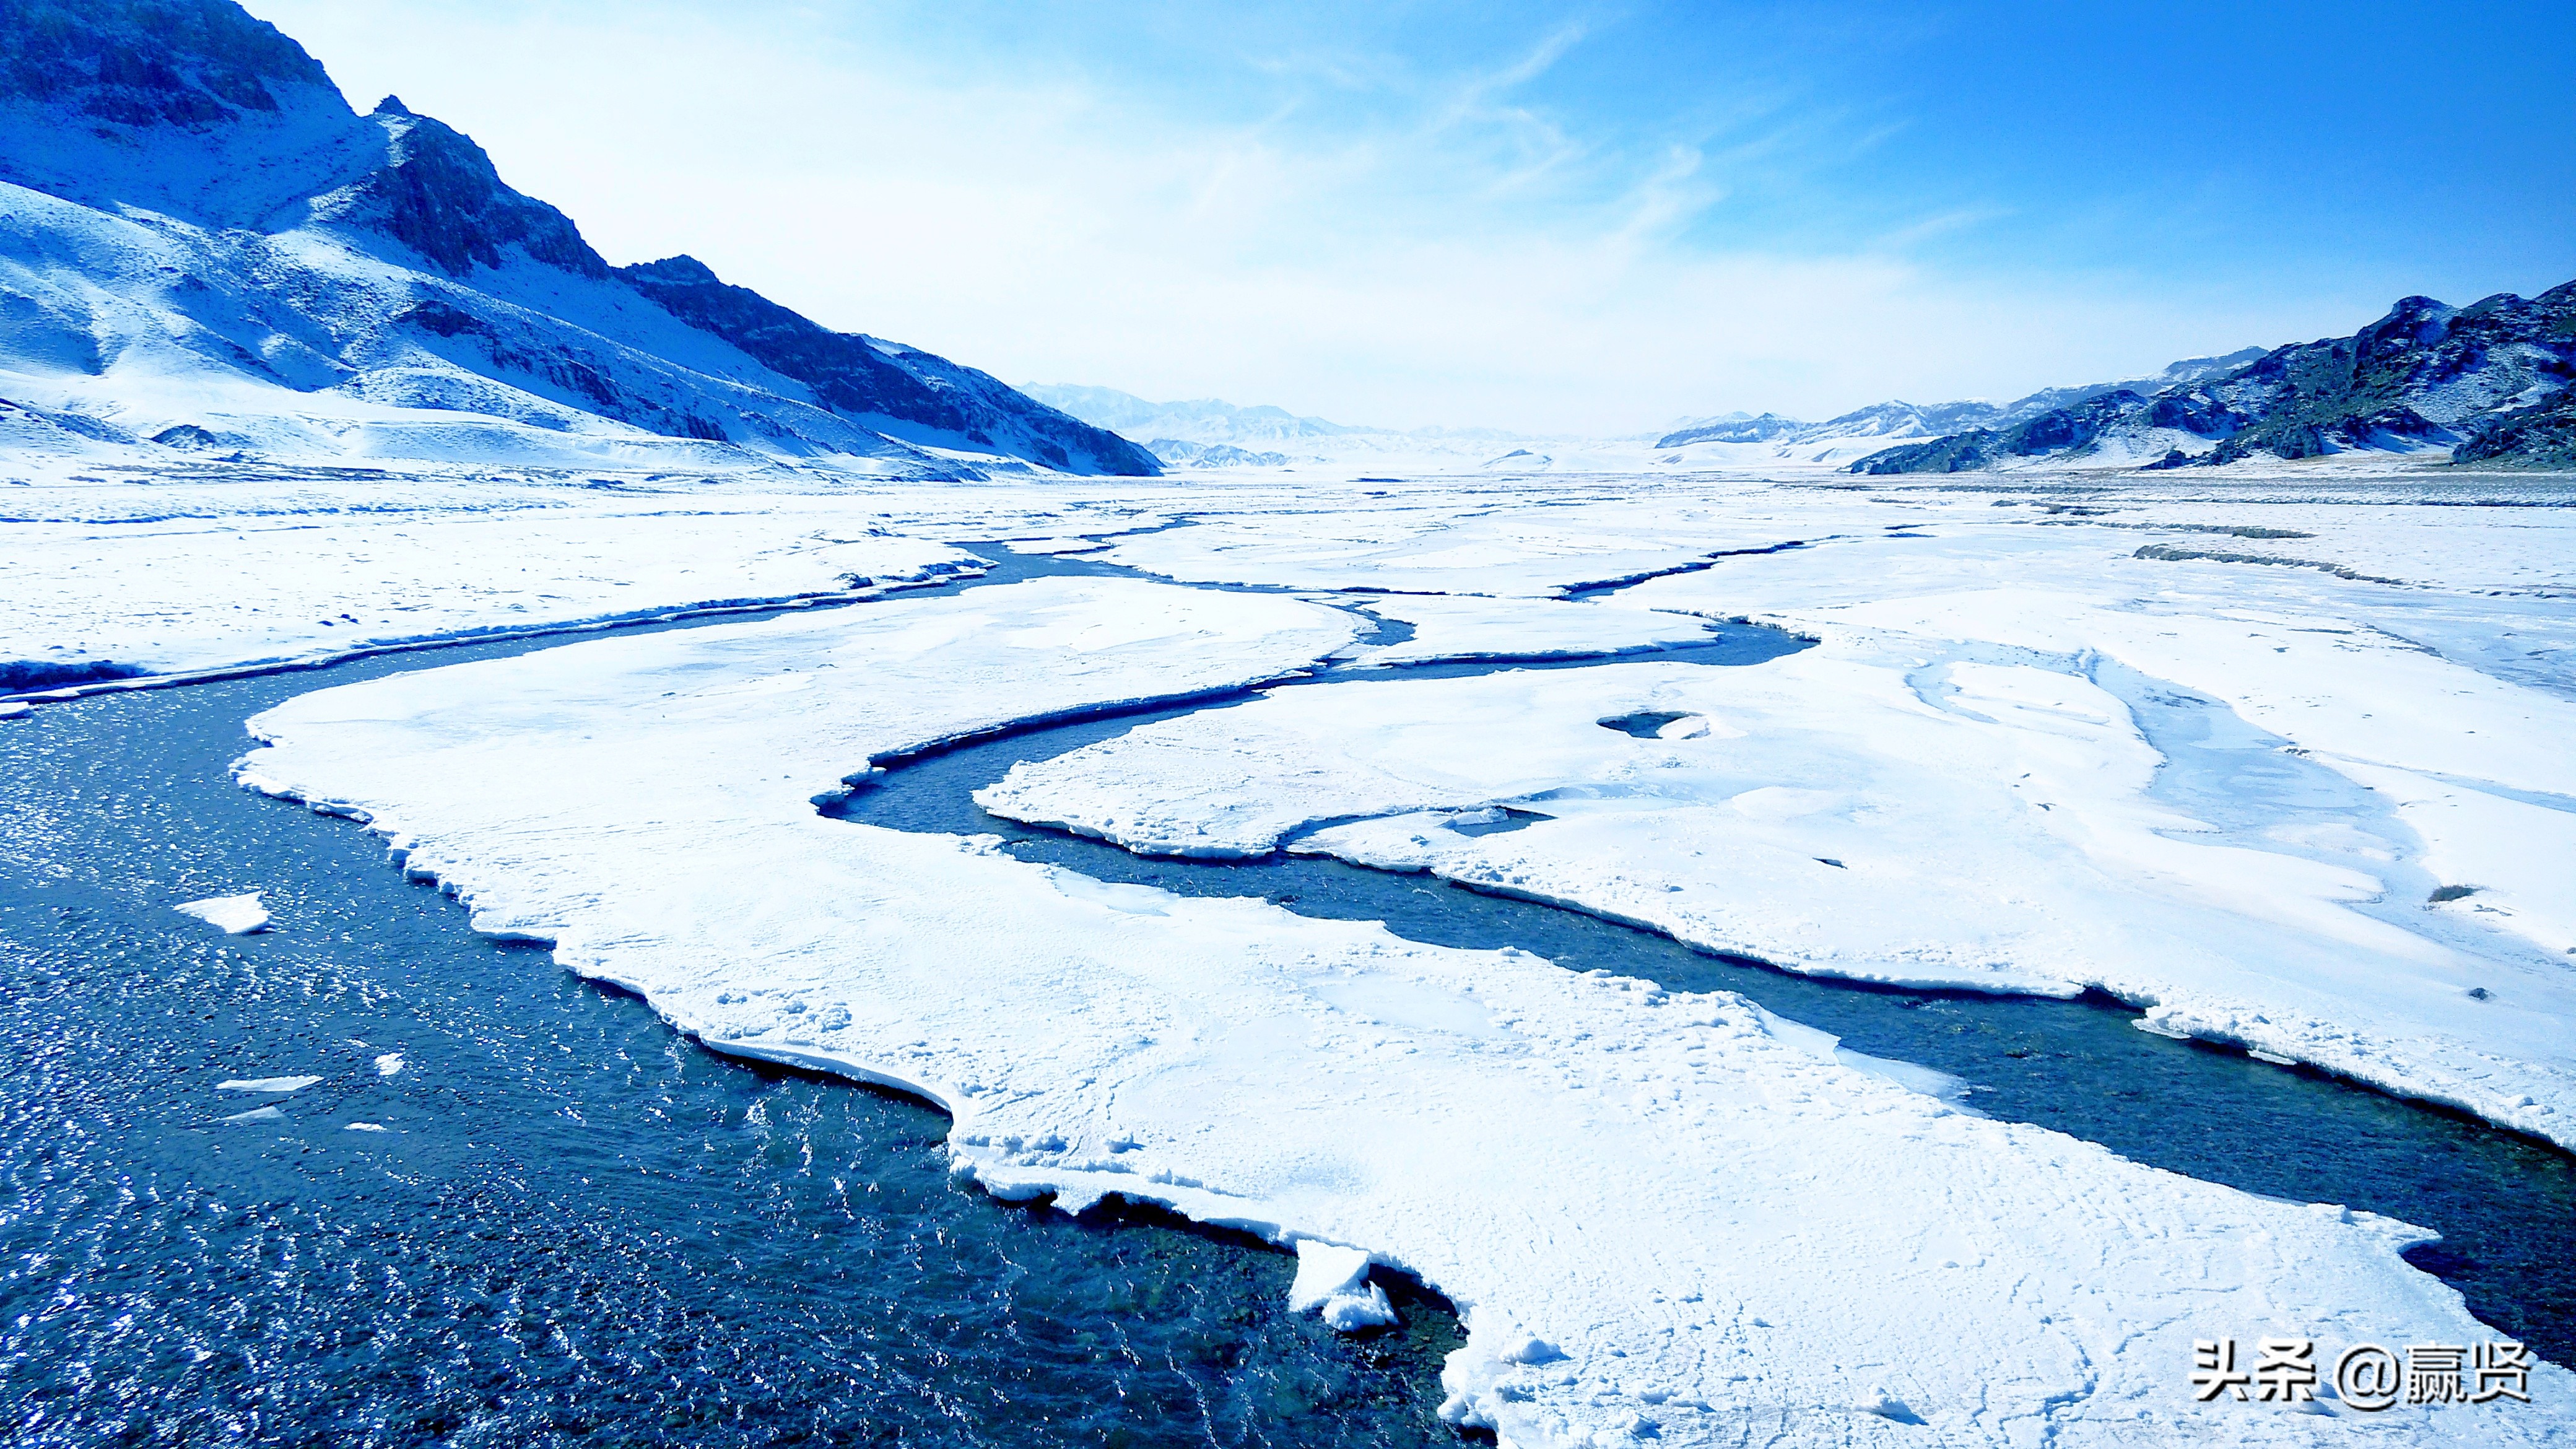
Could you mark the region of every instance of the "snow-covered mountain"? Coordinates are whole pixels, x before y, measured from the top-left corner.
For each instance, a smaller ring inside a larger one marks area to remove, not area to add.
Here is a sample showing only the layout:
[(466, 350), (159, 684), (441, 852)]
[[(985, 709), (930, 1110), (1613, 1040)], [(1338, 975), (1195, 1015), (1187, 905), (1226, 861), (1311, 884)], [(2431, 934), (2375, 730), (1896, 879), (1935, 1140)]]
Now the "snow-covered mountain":
[(0, 440), (19, 447), (74, 453), (174, 446), (300, 457), (362, 456), (725, 466), (782, 458), (868, 472), (963, 476), (1033, 464), (1070, 473), (1154, 474), (1153, 456), (1126, 440), (1028, 398), (983, 373), (914, 348), (826, 328), (683, 257), (612, 268), (559, 210), (511, 189), (471, 139), (390, 99), (361, 117), (301, 46), (227, 0), (0, 0)]
[(1160, 438), (1199, 444), (1268, 445), (1371, 431), (1341, 425), (1320, 418), (1299, 416), (1274, 406), (1240, 407), (1215, 399), (1157, 403), (1115, 389), (1072, 385), (1024, 384), (1020, 390), (1030, 397), (1098, 427), (1113, 430), (1130, 439)]
[(1287, 455), (1277, 452), (1245, 449), (1231, 444), (1208, 444), (1165, 438), (1152, 438), (1144, 441), (1143, 446), (1165, 464), (1201, 468), (1234, 467), (1285, 467), (1292, 461)]
[(1658, 449), (1677, 449), (1700, 443), (1842, 444), (1862, 440), (1936, 437), (1975, 428), (2001, 428), (2123, 388), (2159, 388), (2209, 377), (2264, 356), (2261, 348), (2248, 348), (2225, 356), (2179, 360), (2148, 377), (2042, 390), (2007, 403), (1967, 400), (1928, 405), (1892, 400), (1857, 409), (1822, 422), (1808, 423), (1767, 413), (1757, 416), (1735, 413), (1687, 422), (1656, 440)]
[(2298, 459), (2345, 452), (2448, 453), (2453, 462), (2517, 468), (2576, 469), (2576, 281), (2529, 299), (2504, 293), (2458, 309), (2422, 296), (2401, 299), (2385, 317), (2349, 337), (2285, 346), (2210, 375), (2150, 387), (2124, 386), (2022, 418), (1980, 424), (1933, 440), (1884, 450), (1852, 464), (1854, 473), (1966, 472), (2037, 461), (2095, 466), (2170, 467), (2223, 464), (2255, 457)]
[[(1634, 467), (1638, 439), (1604, 449), (1598, 440), (1538, 440), (1528, 435), (1487, 428), (1427, 427), (1405, 430), (1344, 425), (1266, 405), (1242, 407), (1216, 399), (1158, 403), (1113, 388), (1024, 383), (1022, 391), (1072, 415), (1140, 443), (1165, 464), (1183, 468), (1297, 467), (1351, 468), (1366, 472), (1449, 472), (1476, 469), (1542, 470), (1563, 467)], [(1546, 453), (1513, 445), (1549, 441)]]

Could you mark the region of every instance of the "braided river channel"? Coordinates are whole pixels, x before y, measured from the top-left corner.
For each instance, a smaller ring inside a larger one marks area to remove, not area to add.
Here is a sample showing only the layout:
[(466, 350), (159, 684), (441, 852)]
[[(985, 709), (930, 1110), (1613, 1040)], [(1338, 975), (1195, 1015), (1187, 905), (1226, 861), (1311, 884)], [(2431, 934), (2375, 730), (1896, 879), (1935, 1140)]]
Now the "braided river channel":
[[(239, 789), (228, 776), (248, 717), (291, 695), (371, 676), (559, 645), (551, 638), (490, 642), (52, 705), (0, 726), (0, 1413), (11, 1444), (1454, 1444), (1434, 1415), (1440, 1359), (1461, 1337), (1438, 1296), (1388, 1278), (1401, 1326), (1346, 1338), (1286, 1309), (1290, 1256), (1147, 1209), (1006, 1205), (949, 1178), (939, 1111), (878, 1089), (716, 1057), (668, 1029), (642, 1001), (572, 977), (539, 949), (478, 938), (453, 900), (405, 879), (366, 830)], [(1417, 942), (1520, 949), (1688, 990), (1731, 989), (1868, 1054), (1931, 1066), (1966, 1083), (1970, 1108), (2087, 1137), (2142, 1162), (2284, 1199), (2350, 1204), (2442, 1232), (2409, 1258), (2457, 1287), (2480, 1317), (2560, 1363), (2576, 1358), (2576, 1158), (2463, 1117), (2224, 1049), (2141, 1033), (2121, 1005), (1893, 990), (1806, 979), (1553, 907), (1298, 855), (1241, 863), (1157, 859), (984, 815), (970, 796), (1008, 771), (1165, 716), (1228, 705), (1203, 699), (1005, 733), (906, 760), (834, 812), (898, 829), (999, 835), (1019, 857), (1183, 893), (1263, 896), (1308, 915), (1377, 920)], [(178, 900), (262, 889), (282, 929), (227, 938), (169, 909)], [(1755, 668), (1796, 641), (1736, 626), (1700, 646), (1627, 657)], [(277, 1099), (216, 1090), (221, 1080), (316, 1075), (318, 1084)], [(1001, 555), (981, 583), (1104, 567)], [(1569, 660), (1424, 665), (1408, 675), (1572, 666)]]

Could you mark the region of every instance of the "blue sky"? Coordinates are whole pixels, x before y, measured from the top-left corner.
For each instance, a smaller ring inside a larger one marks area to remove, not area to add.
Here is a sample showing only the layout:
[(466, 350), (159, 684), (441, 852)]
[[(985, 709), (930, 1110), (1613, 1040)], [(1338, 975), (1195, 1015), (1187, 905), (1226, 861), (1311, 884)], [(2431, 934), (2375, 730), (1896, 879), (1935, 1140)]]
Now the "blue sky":
[(2576, 5), (1367, 5), (627, 3), (613, 6), (458, 0), (249, 0), (316, 53), (363, 106), (387, 90), (477, 136), (516, 185), (565, 207), (614, 261), (685, 252), (830, 324), (902, 338), (1020, 381), (1097, 383), (1161, 398), (1216, 395), (1366, 423), (1619, 433), (1736, 408), (1820, 416), (1885, 397), (1990, 396), (2153, 369), (2173, 357), (2347, 332), (2412, 291), (2461, 303), (2500, 289), (2535, 293), (2576, 272)]

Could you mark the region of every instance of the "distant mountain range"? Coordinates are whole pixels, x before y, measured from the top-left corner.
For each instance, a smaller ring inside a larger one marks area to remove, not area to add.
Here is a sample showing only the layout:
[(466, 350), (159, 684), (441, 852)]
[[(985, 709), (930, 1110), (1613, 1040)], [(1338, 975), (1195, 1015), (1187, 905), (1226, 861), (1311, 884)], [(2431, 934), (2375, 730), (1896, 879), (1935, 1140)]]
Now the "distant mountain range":
[(1153, 437), (1205, 445), (1273, 444), (1377, 430), (1343, 426), (1320, 418), (1298, 416), (1274, 406), (1240, 407), (1215, 399), (1159, 403), (1111, 388), (1068, 385), (1024, 384), (1020, 390), (1037, 400), (1090, 423), (1134, 439)]
[(2233, 365), (2151, 386), (2126, 383), (2025, 414), (1982, 420), (1927, 442), (1890, 448), (1853, 462), (1850, 471), (1869, 474), (1961, 472), (2036, 462), (2163, 468), (2220, 465), (2257, 456), (2290, 460), (2347, 452), (2425, 452), (2447, 448), (2452, 463), (2528, 470), (2576, 467), (2576, 290), (2571, 281), (2530, 300), (2504, 293), (2458, 309), (2420, 295), (2400, 300), (2385, 317), (2353, 334), (2218, 361)]
[(1483, 445), (1523, 441), (1522, 435), (1492, 429), (1431, 427), (1403, 430), (1345, 425), (1264, 405), (1241, 407), (1214, 398), (1158, 403), (1112, 388), (1030, 383), (1020, 389), (1030, 396), (1080, 419), (1140, 443), (1166, 464), (1198, 468), (1244, 466), (1276, 467), (1327, 456), (1348, 459), (1426, 452), (1452, 456), (1450, 461), (1491, 452)]
[(1231, 444), (1208, 444), (1165, 438), (1148, 438), (1141, 444), (1162, 462), (1169, 465), (1203, 468), (1230, 467), (1284, 467), (1293, 460), (1287, 455), (1277, 452), (1245, 449)]
[(1929, 437), (1971, 429), (2003, 427), (2125, 387), (2158, 387), (2198, 380), (2264, 355), (2261, 348), (2249, 348), (2225, 356), (2188, 359), (2173, 363), (2151, 377), (2043, 390), (2002, 405), (1975, 399), (1922, 406), (1892, 399), (1818, 422), (1803, 422), (1773, 414), (1749, 415), (1740, 412), (1691, 421), (1657, 439), (1657, 448), (1674, 448), (1702, 442), (1750, 443), (1759, 442), (1805, 443), (1886, 437)]
[(471, 139), (390, 99), (360, 117), (301, 46), (226, 0), (0, 0), (0, 446), (64, 450), (155, 446), (265, 453), (487, 458), (791, 459), (909, 476), (978, 476), (993, 466), (1147, 476), (1160, 470), (1147, 450), (930, 352), (820, 325), (683, 257), (613, 268), (559, 210), (511, 189)]

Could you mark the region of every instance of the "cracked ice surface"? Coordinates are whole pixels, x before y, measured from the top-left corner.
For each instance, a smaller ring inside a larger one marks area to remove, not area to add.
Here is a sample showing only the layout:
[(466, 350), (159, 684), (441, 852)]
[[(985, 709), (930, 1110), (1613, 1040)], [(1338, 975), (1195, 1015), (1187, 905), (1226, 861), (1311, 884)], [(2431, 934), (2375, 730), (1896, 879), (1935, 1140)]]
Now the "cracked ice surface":
[(1300, 1245), (1303, 1290), (1363, 1306), (1358, 1254), (1417, 1274), (1460, 1306), (1470, 1334), (1445, 1371), (1450, 1414), (1516, 1443), (2129, 1444), (2223, 1433), (2233, 1442), (2542, 1442), (2569, 1431), (2570, 1376), (2544, 1367), (2528, 1411), (2420, 1413), (2375, 1423), (2188, 1402), (2192, 1339), (2291, 1328), (2327, 1341), (2470, 1342), (2486, 1336), (2450, 1290), (2397, 1257), (2417, 1232), (2373, 1216), (2271, 1201), (2142, 1167), (2054, 1132), (1979, 1119), (1816, 1050), (1731, 993), (1669, 994), (1632, 980), (1568, 973), (1526, 954), (1421, 947), (1368, 924), (1301, 918), (1259, 900), (1183, 898), (1008, 859), (984, 842), (821, 819), (807, 801), (872, 757), (1025, 717), (1259, 679), (1346, 646), (1350, 617), (1304, 601), (1119, 582), (1047, 580), (820, 616), (619, 639), (385, 678), (303, 696), (259, 717), (246, 784), (355, 809), (473, 908), (477, 928), (549, 938), (572, 968), (629, 985), (710, 1046), (914, 1089), (949, 1109), (957, 1165), (1003, 1198), (1131, 1196)]

